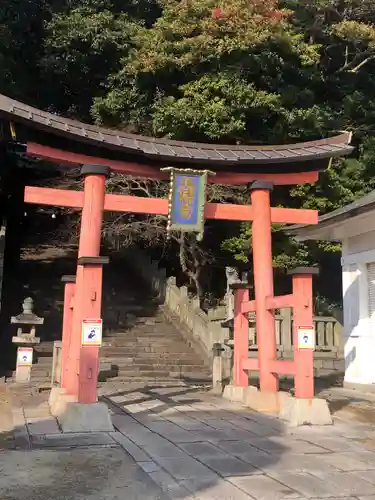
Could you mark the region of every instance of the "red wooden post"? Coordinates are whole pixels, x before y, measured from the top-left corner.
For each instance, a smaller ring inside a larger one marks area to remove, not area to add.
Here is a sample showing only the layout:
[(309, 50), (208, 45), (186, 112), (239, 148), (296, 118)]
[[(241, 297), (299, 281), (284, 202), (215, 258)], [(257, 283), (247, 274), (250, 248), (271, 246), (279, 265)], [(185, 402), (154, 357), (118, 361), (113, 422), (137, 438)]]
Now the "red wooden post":
[(300, 267), (288, 272), (293, 278), (293, 294), (294, 298), (293, 317), (294, 354), (295, 370), (295, 380), (294, 382), (296, 398), (314, 398), (314, 352), (313, 348), (305, 348), (299, 349), (298, 329), (313, 328), (313, 312), (312, 303), (313, 299), (312, 286), (312, 274), (318, 274), (318, 268), (308, 268)]
[(61, 381), (61, 387), (66, 389), (66, 380), (68, 376), (69, 366), (69, 353), (70, 347), (72, 326), (73, 310), (73, 305), (76, 277), (74, 276), (66, 275), (60, 280), (65, 284), (64, 289), (64, 306), (63, 315), (62, 338), (62, 346)]
[(234, 335), (233, 382), (235, 386), (247, 387), (249, 383), (248, 374), (242, 367), (242, 361), (248, 358), (249, 338), (249, 327), (247, 314), (241, 313), (242, 304), (249, 300), (249, 286), (244, 283), (236, 283), (231, 285), (231, 288), (234, 289)]
[[(109, 262), (109, 257), (82, 257), (78, 259), (78, 265), (83, 268), (82, 275), (82, 287), (85, 292), (82, 296), (81, 303), (82, 319), (101, 319), (102, 280), (102, 269), (103, 265)], [(94, 403), (97, 399), (97, 386), (99, 370), (99, 345), (82, 345), (80, 354), (79, 365), (79, 378), (78, 401), (82, 403)], [(82, 322), (81, 324), (81, 336), (82, 334)]]
[(256, 181), (250, 186), (251, 194), (251, 202), (253, 210), (252, 238), (253, 250), (254, 283), (255, 289), (255, 303), (257, 339), (259, 360), (260, 390), (266, 392), (278, 392), (278, 376), (271, 372), (271, 365), (276, 360), (277, 352), (274, 315), (271, 310), (267, 309), (267, 297), (273, 297), (274, 293), (272, 257), (271, 224), (270, 192), (273, 187), (272, 183), (264, 181)]
[[(82, 321), (87, 318), (93, 312), (91, 302), (95, 302), (99, 315), (101, 307), (101, 296), (98, 292), (98, 285), (101, 285), (102, 275), (101, 265), (92, 267), (87, 267), (78, 260), (75, 295), (75, 305), (73, 313), (73, 322), (69, 365), (72, 367), (72, 376), (68, 378), (66, 390), (70, 393), (77, 396), (79, 401), (83, 397), (86, 402), (96, 402), (96, 392), (97, 380), (93, 371), (89, 372), (92, 376), (90, 383), (84, 384), (86, 388), (91, 384), (92, 388), (88, 391), (89, 396), (85, 397), (80, 389), (80, 360), (82, 336)], [(79, 245), (78, 257), (99, 257), (100, 252), (101, 234), (105, 195), (105, 181), (110, 171), (108, 167), (100, 165), (86, 165), (82, 167), (81, 174), (85, 176), (84, 191), (84, 197)], [(98, 358), (98, 348), (95, 355), (92, 350), (91, 356)], [(92, 365), (98, 365), (99, 361), (92, 359)], [(90, 300), (94, 297), (95, 293), (95, 301)], [(91, 397), (95, 392), (95, 398)], [(95, 385), (95, 391), (92, 389)]]

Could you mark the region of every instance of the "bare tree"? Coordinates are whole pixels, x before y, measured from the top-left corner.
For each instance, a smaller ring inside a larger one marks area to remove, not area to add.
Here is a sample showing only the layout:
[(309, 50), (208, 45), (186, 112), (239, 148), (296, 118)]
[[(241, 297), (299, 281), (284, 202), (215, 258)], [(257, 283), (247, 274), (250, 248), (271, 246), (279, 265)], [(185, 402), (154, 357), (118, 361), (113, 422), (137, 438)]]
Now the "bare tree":
[[(201, 275), (204, 268), (214, 262), (214, 256), (192, 233), (172, 232), (167, 232), (167, 216), (112, 212), (105, 212), (103, 223), (103, 237), (107, 244), (117, 249), (130, 246), (139, 243), (149, 247), (158, 246), (166, 251), (175, 244), (181, 269), (198, 296), (202, 298), (203, 292), (201, 284)], [(107, 192), (125, 195), (132, 195), (147, 198), (167, 198), (169, 193), (169, 181), (142, 179), (114, 173), (107, 182)], [(248, 193), (244, 187), (232, 187), (210, 183), (207, 187), (207, 200), (224, 203), (235, 202), (241, 204), (248, 202)], [(77, 240), (79, 236), (80, 213), (75, 210), (64, 210), (64, 224), (59, 230), (58, 238), (68, 235), (71, 240)], [(83, 181), (79, 178), (78, 171), (70, 171), (59, 180), (58, 187), (69, 189), (82, 189)], [(56, 186), (56, 178), (48, 183)]]

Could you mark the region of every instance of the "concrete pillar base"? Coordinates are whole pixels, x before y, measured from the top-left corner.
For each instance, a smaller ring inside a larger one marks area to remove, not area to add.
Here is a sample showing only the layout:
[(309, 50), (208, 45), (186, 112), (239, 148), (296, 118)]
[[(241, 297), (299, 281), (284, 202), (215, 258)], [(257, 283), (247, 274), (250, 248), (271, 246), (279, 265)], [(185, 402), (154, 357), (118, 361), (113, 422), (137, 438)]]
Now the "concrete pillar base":
[(65, 389), (57, 387), (52, 387), (49, 398), (49, 405), (51, 413), (55, 418), (59, 418), (66, 410), (68, 405), (73, 403), (77, 403), (77, 397), (66, 393)]
[(283, 392), (266, 392), (260, 391), (255, 387), (248, 387), (245, 393), (244, 403), (246, 407), (248, 407), (256, 411), (275, 414), (279, 414), (280, 410), (284, 406), (286, 401), (291, 397), (289, 393)]
[(114, 429), (108, 407), (105, 403), (100, 402), (89, 404), (78, 403), (76, 397), (72, 395), (66, 394), (65, 390), (61, 388), (53, 388), (50, 393), (49, 402), (51, 414), (57, 419), (64, 433), (75, 432), (112, 432)]
[(333, 421), (330, 412), (327, 401), (323, 399), (315, 398), (310, 399), (294, 398), (288, 398), (282, 407), (279, 415), (281, 419), (286, 420), (291, 426), (314, 425), (332, 425)]
[(244, 402), (245, 391), (249, 388), (248, 387), (244, 387), (232, 385), (233, 384), (229, 384), (225, 386), (223, 393), (223, 397), (228, 400), (234, 402), (240, 403), (243, 404)]
[(68, 403), (65, 410), (58, 418), (58, 420), (63, 432), (113, 432), (114, 429), (108, 408), (105, 403), (98, 402), (98, 403), (85, 404), (81, 403)]
[(281, 408), (285, 405), (285, 401), (291, 398), (290, 394), (285, 392), (265, 392), (259, 391), (255, 386), (242, 387), (231, 385), (227, 385), (224, 390), (223, 397), (228, 400), (242, 404), (247, 407), (259, 412), (278, 414)]

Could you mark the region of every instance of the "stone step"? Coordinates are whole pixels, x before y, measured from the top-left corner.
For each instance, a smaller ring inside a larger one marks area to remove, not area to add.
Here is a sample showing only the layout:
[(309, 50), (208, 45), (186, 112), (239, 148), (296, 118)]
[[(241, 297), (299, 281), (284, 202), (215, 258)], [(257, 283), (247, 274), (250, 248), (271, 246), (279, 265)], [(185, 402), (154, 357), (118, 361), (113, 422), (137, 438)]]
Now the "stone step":
[[(173, 379), (169, 377), (165, 379), (154, 379), (139, 377), (135, 378), (121, 378), (120, 380), (116, 379), (108, 379), (108, 381), (102, 382), (98, 381), (98, 387), (99, 389), (103, 387), (105, 388), (108, 382), (112, 382), (116, 385), (117, 380), (120, 384), (124, 382), (133, 383), (139, 383), (143, 385), (146, 381), (148, 387), (158, 386), (158, 388), (163, 387), (186, 387), (186, 381), (179, 379)], [(210, 384), (210, 381), (194, 381), (190, 384), (196, 387), (205, 387)]]
[(115, 346), (122, 347), (139, 347), (153, 345), (158, 345), (166, 347), (172, 345), (179, 345), (188, 346), (188, 344), (180, 338), (160, 337), (159, 338), (147, 336), (148, 337), (132, 338), (128, 338), (124, 337), (116, 339), (109, 339), (111, 340), (103, 339), (102, 348), (107, 347), (111, 347)]
[(136, 337), (141, 336), (145, 337), (149, 335), (152, 336), (168, 336), (181, 338), (180, 333), (172, 329), (167, 328), (162, 324), (158, 325), (154, 325), (150, 327), (146, 328), (143, 326), (138, 327), (134, 326), (126, 330), (122, 331), (116, 330), (109, 333), (104, 336), (107, 337), (112, 337), (116, 338), (124, 336), (132, 336)]
[(50, 367), (45, 366), (33, 365), (31, 372), (31, 376), (44, 377), (50, 377), (52, 373), (52, 362)]
[(117, 371), (117, 369), (119, 373), (125, 373), (153, 371), (161, 371), (166, 370), (174, 372), (195, 372), (200, 371), (209, 373), (209, 369), (201, 365), (167, 364), (141, 364), (135, 363), (127, 365), (121, 364), (119, 365), (103, 363), (100, 364), (100, 371)]
[(127, 345), (131, 346), (142, 345), (152, 345), (150, 344), (166, 345), (177, 344), (186, 346), (187, 344), (184, 339), (180, 336), (171, 337), (169, 336), (154, 336), (148, 335), (146, 336), (133, 337), (129, 336), (129, 337), (124, 336), (116, 338), (104, 338), (102, 344), (103, 347), (107, 346), (116, 345)]
[[(104, 339), (100, 351), (104, 353), (109, 349), (119, 349), (119, 352), (137, 352), (135, 351), (144, 352), (185, 352), (191, 350), (191, 348), (182, 338), (170, 339), (165, 338), (155, 339), (149, 337), (135, 340), (129, 340), (122, 338), (111, 340)], [(41, 361), (45, 358), (49, 358), (53, 356), (53, 351), (44, 350), (40, 356), (39, 351), (35, 351), (35, 360)]]
[[(31, 371), (31, 379), (38, 378), (36, 379), (42, 378), (46, 378), (50, 379), (51, 378), (52, 370), (52, 362), (50, 368), (46, 367), (41, 367), (37, 365), (33, 365)], [(12, 371), (12, 378), (15, 378), (16, 371)]]
[[(136, 359), (128, 361), (120, 358), (120, 359), (112, 361), (105, 359), (100, 359), (100, 371), (111, 371), (121, 373), (127, 373), (143, 371), (168, 369), (170, 371), (195, 372), (199, 371), (209, 374), (210, 372), (209, 368), (205, 366), (203, 362), (192, 362), (188, 363), (183, 360), (179, 363), (178, 360), (166, 362), (162, 360), (152, 360), (150, 363), (143, 359)], [(52, 374), (52, 363), (49, 368), (45, 367), (42, 368), (37, 365), (32, 366), (31, 378), (38, 377), (36, 378), (43, 377), (50, 378)]]
[(205, 384), (210, 385), (212, 381), (211, 377), (200, 373), (190, 373), (186, 374), (176, 373), (164, 371), (165, 372), (143, 372), (140, 374), (136, 373), (133, 375), (120, 375), (113, 378), (109, 376), (103, 379), (98, 379), (102, 382), (112, 382), (117, 383), (126, 382), (133, 383), (146, 381), (151, 383), (156, 382), (162, 383), (163, 382), (170, 382), (174, 380), (178, 381), (179, 380), (192, 383)]
[(173, 364), (195, 366), (205, 366), (204, 361), (192, 356), (188, 357), (172, 356), (169, 357), (157, 355), (158, 356), (150, 357), (135, 356), (131, 357), (100, 357), (100, 363), (114, 364), (120, 366), (130, 366), (136, 364), (150, 365), (151, 364)]
[(187, 349), (185, 346), (168, 346), (148, 345), (150, 346), (134, 347), (117, 347), (115, 346), (102, 348), (100, 351), (100, 358), (119, 357), (134, 357), (141, 353), (166, 353), (173, 354), (177, 356), (181, 353), (186, 353)]
[[(190, 361), (174, 359), (166, 361), (163, 359), (131, 358), (100, 358), (100, 370), (106, 370), (117, 369), (122, 372), (128, 371), (157, 370), (167, 369), (171, 371), (196, 371), (200, 370), (209, 373), (209, 369), (201, 360), (190, 360)], [(36, 364), (32, 366), (31, 377), (50, 377), (52, 373), (52, 359), (49, 366)]]
[[(166, 330), (177, 333), (172, 324), (165, 321), (165, 319), (145, 321), (138, 318), (131, 322), (126, 322), (125, 326), (120, 326), (115, 332), (120, 334), (128, 332), (130, 330), (141, 330), (146, 332), (149, 331), (157, 330), (161, 329)], [(104, 331), (105, 329), (105, 323), (104, 325)]]
[(135, 341), (139, 339), (149, 339), (147, 338), (154, 339), (176, 339), (181, 340), (181, 335), (175, 332), (165, 331), (160, 329), (157, 331), (151, 331), (149, 332), (129, 330), (128, 332), (122, 332), (121, 334), (117, 333), (111, 333), (111, 335), (106, 335), (103, 337), (103, 341), (114, 341), (126, 339), (130, 341)]
[(174, 340), (181, 341), (182, 339), (181, 335), (175, 332), (174, 333), (161, 331), (157, 332), (136, 332), (131, 331), (127, 332), (123, 332), (120, 336), (120, 334), (112, 335), (114, 334), (103, 336), (103, 342), (123, 341), (126, 340), (130, 342), (139, 341), (143, 341), (147, 339), (157, 340)]
[(189, 344), (182, 339), (171, 339), (165, 338), (155, 339), (148, 337), (141, 339), (134, 340), (124, 339), (126, 338), (109, 341), (105, 339), (103, 340), (101, 349), (110, 347), (129, 348), (140, 348), (154, 346), (158, 346), (163, 348), (167, 350), (169, 348), (175, 346), (183, 347), (185, 350), (190, 348)]
[[(156, 360), (164, 363), (177, 362), (182, 362), (185, 364), (200, 364), (205, 365), (204, 361), (197, 356), (194, 352), (182, 352), (178, 353), (164, 352), (138, 352), (130, 351), (128, 355), (119, 355), (117, 351), (111, 356), (100, 356), (100, 361), (111, 363), (131, 363), (137, 360), (141, 363), (154, 363)], [(46, 369), (50, 369), (52, 366), (52, 357), (44, 357), (38, 359), (36, 363), (32, 366)]]
[[(51, 380), (51, 378), (49, 377), (38, 376), (34, 376), (32, 375), (31, 377), (30, 384), (50, 384)], [(15, 376), (13, 376), (13, 377), (7, 380), (7, 383), (16, 383)]]
[(53, 343), (47, 342), (46, 343), (42, 342), (42, 343), (34, 347), (34, 352), (35, 354), (42, 353), (42, 354), (49, 353), (49, 352), (52, 353), (53, 351)]
[(34, 366), (47, 367), (52, 366), (52, 354), (51, 356), (41, 357), (37, 358), (35, 362), (34, 360), (33, 368)]
[(170, 386), (180, 385), (184, 386), (187, 384), (191, 384), (201, 386), (210, 386), (212, 382), (210, 377), (205, 378), (201, 376), (200, 378), (178, 377), (172, 377), (170, 374), (166, 377), (138, 376), (136, 376), (125, 376), (110, 378), (100, 381), (98, 387), (100, 387), (106, 383), (110, 382), (122, 384), (124, 383), (135, 384), (139, 383), (143, 385), (145, 382), (149, 386), (156, 385), (160, 387), (160, 385), (165, 386)]
[[(205, 365), (204, 360), (197, 356), (195, 352), (174, 352), (166, 351), (158, 352), (141, 349), (141, 351), (133, 349), (128, 349), (120, 347), (112, 347), (110, 348), (106, 348), (106, 351), (101, 350), (100, 355), (100, 360), (106, 362), (132, 364), (138, 360), (143, 364), (150, 363), (154, 363), (158, 361), (165, 363), (182, 362), (185, 364), (190, 364)], [(34, 370), (37, 366), (41, 369), (49, 369), (52, 365), (52, 356), (40, 358), (33, 364)], [(109, 352), (109, 349), (114, 352), (111, 354), (104, 354)]]

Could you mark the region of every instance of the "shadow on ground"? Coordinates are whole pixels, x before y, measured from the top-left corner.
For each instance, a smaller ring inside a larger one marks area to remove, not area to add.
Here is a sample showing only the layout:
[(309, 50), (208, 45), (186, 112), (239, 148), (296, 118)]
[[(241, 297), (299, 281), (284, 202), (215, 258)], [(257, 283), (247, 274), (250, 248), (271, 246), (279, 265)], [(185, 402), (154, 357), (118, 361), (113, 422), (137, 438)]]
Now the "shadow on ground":
[[(58, 428), (52, 433), (51, 418), (40, 416), (46, 404), (46, 396), (15, 402), (12, 413), (25, 415), (25, 424), (3, 431), (0, 438), (0, 497), (5, 500), (29, 500), (65, 499), (95, 500), (192, 499), (232, 498), (237, 500), (248, 499), (246, 482), (253, 476), (263, 477), (264, 471), (276, 467), (286, 448), (283, 424), (276, 419), (235, 408), (229, 404), (224, 410), (202, 401), (199, 388), (189, 387), (166, 387), (154, 386), (113, 393), (107, 390), (101, 399), (107, 402), (115, 427), (114, 433), (95, 433), (61, 434)], [(292, 490), (275, 482), (286, 493)]]

